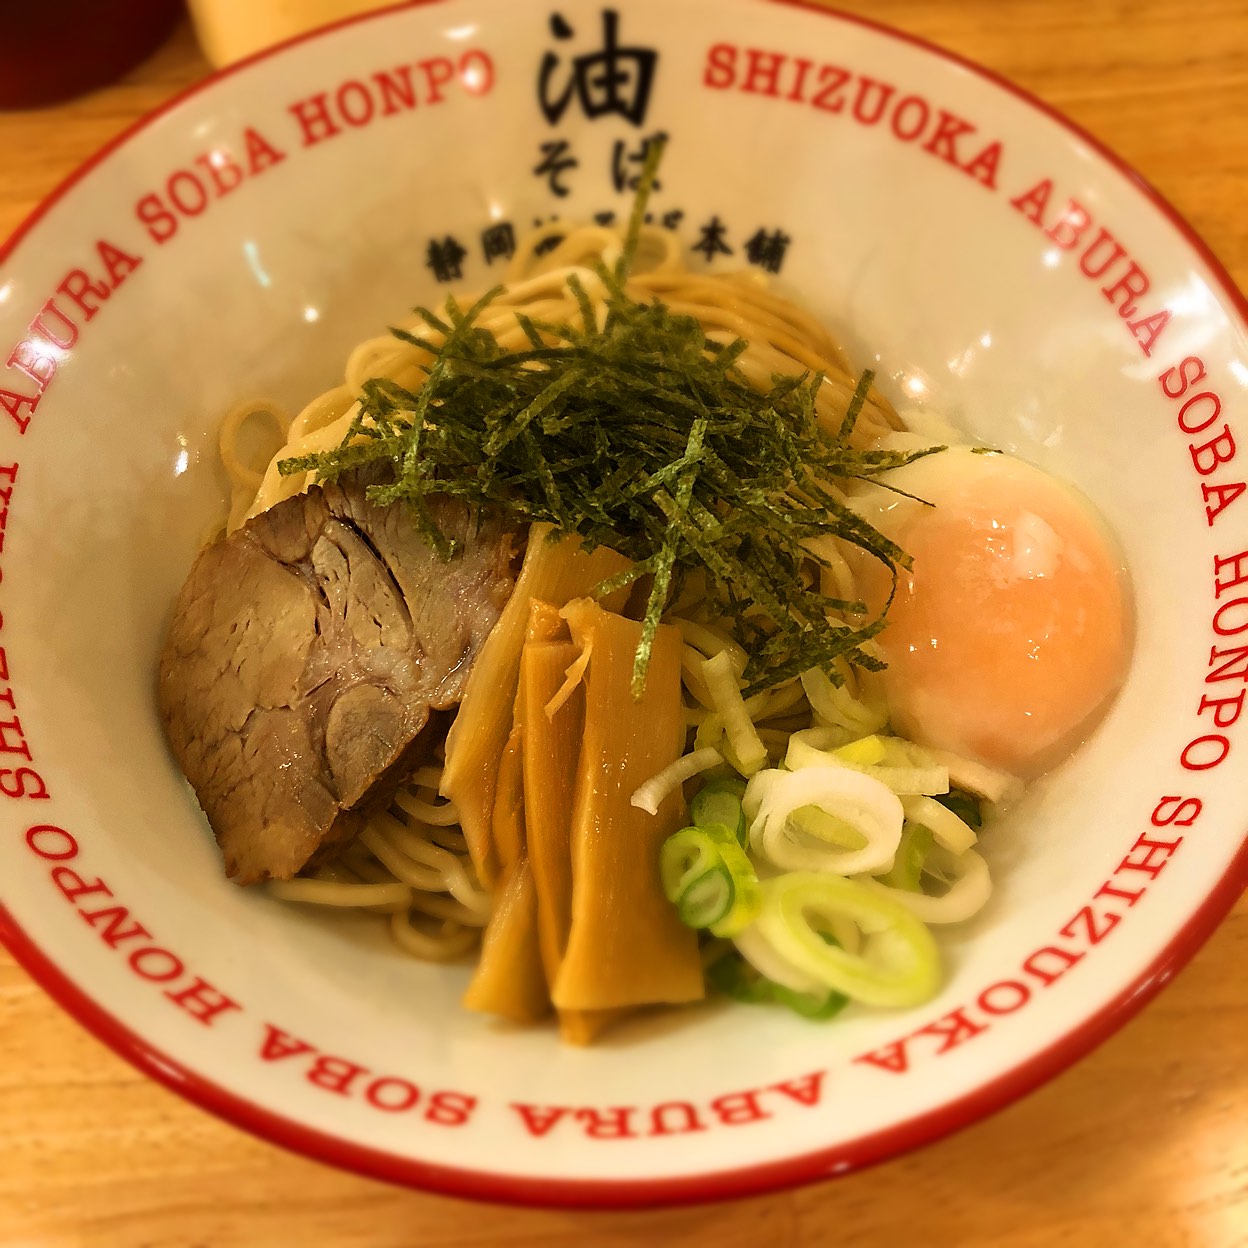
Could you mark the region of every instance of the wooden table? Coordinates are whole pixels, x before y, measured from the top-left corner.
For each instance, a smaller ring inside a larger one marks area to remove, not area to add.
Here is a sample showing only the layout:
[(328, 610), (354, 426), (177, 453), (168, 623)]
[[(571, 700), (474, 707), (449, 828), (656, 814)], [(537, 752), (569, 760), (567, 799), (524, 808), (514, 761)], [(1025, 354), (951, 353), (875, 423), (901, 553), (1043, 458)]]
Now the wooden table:
[[(323, 1168), (244, 1135), (140, 1076), (61, 1013), (7, 956), (0, 951), (0, 1244), (30, 1248), (134, 1248), (138, 1245), (270, 1248), (289, 1245), (612, 1245), (641, 1241), (737, 1248), (749, 1245), (903, 1245), (915, 1248), (1132, 1244), (1147, 1248), (1245, 1248), (1248, 1232), (1248, 899), (1161, 997), (1093, 1055), (1019, 1104), (918, 1154), (808, 1189), (695, 1210), (603, 1215), (515, 1211), (402, 1191)], [(1157, 186), (1208, 242), (1241, 287), (1248, 290), (1248, 4), (1243, 0), (1158, 0), (1133, 6), (1086, 0), (848, 0), (843, 4), (990, 66), (1060, 109), (1107, 143)], [(64, 106), (33, 113), (0, 115), (0, 238), (6, 235), (68, 172), (124, 126), (207, 72), (188, 29), (182, 28), (160, 53), (121, 83)]]

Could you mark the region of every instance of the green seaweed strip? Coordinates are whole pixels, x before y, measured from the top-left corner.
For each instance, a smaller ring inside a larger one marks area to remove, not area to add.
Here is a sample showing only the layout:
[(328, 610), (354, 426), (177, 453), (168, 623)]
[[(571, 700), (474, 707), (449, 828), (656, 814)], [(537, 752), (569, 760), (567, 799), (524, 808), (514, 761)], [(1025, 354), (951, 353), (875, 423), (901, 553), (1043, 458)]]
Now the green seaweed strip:
[[(634, 562), (638, 570), (608, 583), (616, 587), (645, 574), (653, 576), (633, 671), (633, 693), (642, 692), (657, 625), (673, 593), (693, 570), (705, 571), (708, 592), (733, 622), (736, 638), (752, 656), (746, 675), (749, 692), (841, 658), (870, 669), (881, 666), (862, 646), (883, 627), (883, 615), (849, 626), (828, 623), (828, 612), (866, 609), (804, 588), (799, 577), (808, 539), (830, 535), (857, 546), (889, 569), (895, 589), (898, 566), (909, 566), (907, 554), (840, 502), (827, 485), (835, 477), (870, 479), (927, 454), (853, 450), (847, 442), (870, 389), (871, 374), (862, 375), (836, 436), (826, 435), (814, 417), (819, 375), (778, 377), (761, 393), (747, 385), (735, 365), (746, 343), (713, 344), (696, 318), (674, 314), (660, 302), (638, 303), (625, 293), (662, 145), (654, 144), (633, 206), (624, 252), (614, 269), (596, 269), (608, 293), (604, 325), (596, 325), (585, 290), (571, 286), (584, 328), (517, 316), (528, 346), (507, 352), (476, 321), (499, 291), (493, 290), (464, 311), (450, 299), (442, 317), (420, 308), (418, 314), (445, 339), (440, 349), (403, 330), (395, 333), (433, 353), (423, 385), (414, 394), (383, 378), (366, 383), (346, 440), (332, 450), (280, 462), (281, 472), (312, 471), (323, 481), (364, 465), (385, 462), (393, 477), (368, 487), (375, 502), (410, 506), (422, 534), (444, 558), (454, 552), (433, 521), (427, 498), (441, 493), (508, 514), (515, 523), (547, 522), (593, 546), (609, 545)], [(749, 602), (770, 617), (764, 624), (741, 610)]]

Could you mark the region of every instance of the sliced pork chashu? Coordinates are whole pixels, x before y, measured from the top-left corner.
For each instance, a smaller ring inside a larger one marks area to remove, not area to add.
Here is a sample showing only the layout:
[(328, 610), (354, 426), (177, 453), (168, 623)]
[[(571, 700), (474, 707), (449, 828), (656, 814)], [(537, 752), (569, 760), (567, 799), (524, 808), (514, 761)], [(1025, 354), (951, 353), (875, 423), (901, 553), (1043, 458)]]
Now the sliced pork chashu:
[(421, 538), (405, 505), (378, 506), (364, 497), (374, 469), (353, 473), (275, 506), (200, 553), (177, 600), (159, 671), (159, 705), (168, 739), (217, 836), (228, 873), (241, 884), (292, 877), (324, 849), (350, 839), (362, 826), (368, 810), (431, 750), (430, 713), (458, 705), (473, 662), (512, 589), (513, 535), (494, 519), (477, 524), (464, 504), (439, 497), (430, 507), (442, 531), (458, 543), (458, 555), (445, 562)]

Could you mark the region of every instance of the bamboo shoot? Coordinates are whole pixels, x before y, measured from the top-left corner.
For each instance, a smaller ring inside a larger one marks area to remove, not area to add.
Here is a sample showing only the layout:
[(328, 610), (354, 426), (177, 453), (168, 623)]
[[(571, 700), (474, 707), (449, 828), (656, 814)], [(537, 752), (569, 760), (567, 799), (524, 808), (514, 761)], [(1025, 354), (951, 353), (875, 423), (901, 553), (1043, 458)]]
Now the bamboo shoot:
[[(570, 931), (572, 902), (571, 833), (575, 784), (584, 725), (584, 693), (578, 684), (552, 715), (549, 711), (552, 699), (565, 682), (567, 670), (576, 663), (579, 651), (571, 642), (540, 644), (533, 639), (543, 634), (554, 638), (568, 628), (556, 609), (534, 602), (535, 616), (542, 607), (541, 630), (532, 622), (522, 661), (521, 681), (524, 733), (523, 747), (527, 843), (537, 896), (537, 921), (542, 960), (548, 983), (555, 982)], [(587, 1045), (606, 1027), (630, 1011), (622, 1010), (559, 1010), (560, 1036), (569, 1043)]]
[(562, 1010), (601, 1010), (655, 1003), (679, 1003), (703, 998), (704, 988), (696, 934), (682, 924), (662, 891), (658, 864), (661, 843), (681, 826), (685, 815), (683, 796), (676, 790), (652, 816), (629, 803), (634, 790), (681, 755), (684, 737), (680, 688), (681, 635), (674, 627), (660, 626), (655, 636), (645, 692), (636, 702), (630, 692), (633, 657), (641, 635), (641, 625), (609, 612), (587, 598), (570, 603), (563, 612), (577, 646), (593, 648), (585, 682), (585, 724), (578, 765), (571, 837), (573, 892), (568, 944), (550, 995)]
[[(447, 738), (441, 793), (456, 804), (474, 867), (483, 887), (492, 890), (500, 883), (500, 863), (492, 836), (492, 818), (500, 764), (511, 728), (522, 651), (527, 631), (530, 601), (540, 599), (559, 607), (588, 592), (602, 581), (629, 568), (629, 560), (604, 546), (587, 554), (576, 539), (548, 540), (549, 526), (534, 525), (531, 529), (524, 562), (513, 593), (475, 662), (457, 715)], [(629, 593), (627, 587), (603, 599), (609, 609), (623, 602)]]
[(575, 785), (584, 723), (584, 692), (579, 686), (550, 719), (544, 709), (563, 682), (565, 670), (577, 659), (577, 647), (570, 642), (525, 645), (522, 682), (525, 689), (524, 791), (529, 810), (528, 832), (532, 870), (537, 893), (539, 934), (543, 963), (553, 984), (564, 955), (571, 923), (572, 892), (571, 831)]
[(495, 897), (495, 907), (485, 933), (476, 973), (463, 999), (464, 1006), (472, 1010), (499, 1015), (515, 1022), (526, 1023), (540, 1019), (550, 1012), (550, 999), (537, 941), (532, 938), (536, 928), (536, 895), (527, 860), (521, 859)]

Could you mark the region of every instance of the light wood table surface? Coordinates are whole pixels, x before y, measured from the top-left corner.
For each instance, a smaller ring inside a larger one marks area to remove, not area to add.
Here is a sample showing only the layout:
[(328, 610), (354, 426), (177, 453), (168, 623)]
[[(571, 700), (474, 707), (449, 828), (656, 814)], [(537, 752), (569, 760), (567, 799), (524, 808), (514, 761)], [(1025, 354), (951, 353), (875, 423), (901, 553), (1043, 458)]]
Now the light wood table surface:
[[(947, 1140), (874, 1169), (802, 1190), (685, 1211), (597, 1214), (508, 1210), (395, 1189), (321, 1167), (245, 1135), (146, 1080), (70, 1021), (0, 950), (0, 1245), (28, 1248), (284, 1248), (288, 1246), (611, 1245), (641, 1242), (740, 1248), (757, 1244), (950, 1248), (1132, 1245), (1141, 1248), (1245, 1248), (1248, 1234), (1248, 903), (1243, 897), (1230, 918), (1160, 998), (1094, 1054), (1028, 1098)], [(1248, 280), (1248, 0), (1044, 0), (852, 0), (842, 5), (927, 39), (992, 68), (1055, 106), (1104, 141), (1157, 187), (1202, 235), (1243, 290)], [(162, 51), (122, 82), (64, 106), (0, 118), (0, 238), (7, 236), (46, 193), (112, 135), (208, 71), (185, 26)]]

